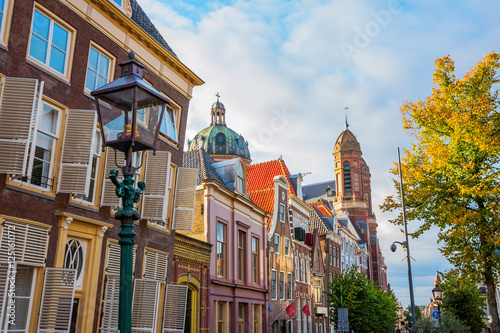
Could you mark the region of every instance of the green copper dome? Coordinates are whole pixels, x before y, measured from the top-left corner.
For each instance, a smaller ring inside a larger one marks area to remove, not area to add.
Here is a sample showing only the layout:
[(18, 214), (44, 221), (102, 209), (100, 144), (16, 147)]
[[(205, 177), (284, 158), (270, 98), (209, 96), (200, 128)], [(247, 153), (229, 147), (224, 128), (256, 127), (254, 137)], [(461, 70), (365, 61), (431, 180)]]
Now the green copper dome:
[(188, 140), (188, 151), (203, 148), (217, 160), (217, 156), (224, 159), (226, 155), (229, 158), (240, 157), (249, 162), (251, 161), (250, 153), (248, 147), (248, 143), (243, 137), (233, 130), (227, 127), (225, 123), (225, 107), (217, 98), (217, 102), (213, 103), (211, 110), (211, 126), (208, 127), (199, 132), (192, 140)]

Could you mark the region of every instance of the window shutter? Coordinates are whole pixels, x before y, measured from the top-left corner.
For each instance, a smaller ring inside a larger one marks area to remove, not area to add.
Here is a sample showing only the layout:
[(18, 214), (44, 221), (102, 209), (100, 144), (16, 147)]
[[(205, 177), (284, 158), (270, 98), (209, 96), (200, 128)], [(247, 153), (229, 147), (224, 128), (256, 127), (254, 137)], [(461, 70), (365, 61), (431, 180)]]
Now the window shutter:
[[(6, 279), (10, 276), (10, 272), (13, 268), (15, 271), (15, 264), (11, 265), (7, 263), (0, 263), (0, 323), (4, 323), (4, 320), (7, 314), (5, 310), (6, 306), (9, 302), (8, 292), (9, 286)], [(0, 331), (2, 329), (0, 326)], [(10, 270), (9, 268), (10, 265)]]
[(5, 77), (2, 83), (3, 87), (1, 95), (0, 108), (0, 172), (25, 176), (28, 156), (29, 145), (32, 140), (34, 135), (33, 129), (36, 122), (36, 117), (37, 109), (40, 104), (43, 90), (43, 81), (39, 83), (37, 79)]
[[(106, 158), (104, 172), (102, 194), (101, 206), (110, 206), (116, 208), (120, 207), (120, 198), (116, 194), (115, 190), (116, 188), (109, 178), (109, 174), (112, 169), (118, 169), (115, 163), (115, 150), (108, 147), (106, 150)], [(119, 163), (124, 161), (125, 157), (124, 153), (116, 150), (116, 162)], [(119, 179), (120, 181), (124, 180), (120, 170)]]
[(102, 312), (100, 332), (103, 333), (116, 333), (118, 330), (119, 304), (120, 275), (115, 274), (106, 274), (106, 284), (104, 292), (104, 297), (102, 303)]
[(198, 169), (194, 168), (185, 168), (179, 167), (177, 173), (174, 209), (173, 224), (173, 229), (178, 230), (187, 230), (192, 231), (196, 188), (196, 182)]
[(167, 217), (168, 199), (168, 179), (171, 156), (170, 152), (162, 151), (157, 151), (155, 156), (151, 151), (148, 151), (146, 164), (145, 177), (146, 188), (143, 196), (141, 218), (160, 221), (165, 221)]
[(132, 306), (133, 309), (132, 314), (132, 332), (142, 333), (147, 332), (155, 333), (156, 324), (158, 299), (160, 282), (148, 279), (135, 279), (134, 286)]
[(185, 285), (180, 285), (168, 284), (166, 287), (166, 299), (164, 311), (163, 326), (163, 333), (180, 332), (184, 332), (185, 317), (187, 300), (188, 287)]
[(76, 269), (52, 268), (46, 268), (44, 284), (40, 309), (38, 328), (37, 332), (69, 332), (70, 325), (72, 314), (74, 295), (74, 287), (76, 276)]
[[(121, 246), (118, 243), (118, 242), (108, 241), (108, 252), (105, 272), (108, 274), (120, 275)], [(136, 248), (134, 245), (134, 247), (132, 255), (133, 271), (135, 267), (136, 252)]]
[[(49, 228), (47, 228), (35, 225), (4, 219), (0, 238), (0, 261), (4, 262), (8, 261), (8, 256), (9, 248), (15, 248), (16, 263), (37, 266), (44, 266), (46, 258), (49, 238)], [(13, 243), (15, 247), (9, 246)]]
[(148, 249), (147, 249), (145, 253), (143, 278), (155, 280), (160, 282), (164, 282), (166, 278), (167, 267), (168, 259), (168, 254), (160, 252)]
[(89, 190), (92, 159), (92, 153), (94, 134), (96, 126), (97, 114), (95, 110), (73, 110), (69, 109), (68, 114), (64, 138), (58, 187), (58, 192), (67, 193), (79, 194), (87, 196)]

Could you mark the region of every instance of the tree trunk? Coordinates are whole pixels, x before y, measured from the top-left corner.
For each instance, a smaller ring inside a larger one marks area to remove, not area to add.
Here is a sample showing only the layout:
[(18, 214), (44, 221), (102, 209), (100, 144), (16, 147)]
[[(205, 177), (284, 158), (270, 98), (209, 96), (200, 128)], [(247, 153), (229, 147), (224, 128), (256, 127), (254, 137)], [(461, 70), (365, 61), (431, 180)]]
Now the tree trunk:
[(489, 313), (491, 317), (492, 321), (491, 326), (493, 333), (500, 333), (500, 324), (498, 310), (497, 303), (495, 295), (496, 289), (496, 284), (492, 274), (491, 267), (487, 267), (490, 269), (484, 272), (485, 283), (486, 285), (487, 301), (489, 309)]

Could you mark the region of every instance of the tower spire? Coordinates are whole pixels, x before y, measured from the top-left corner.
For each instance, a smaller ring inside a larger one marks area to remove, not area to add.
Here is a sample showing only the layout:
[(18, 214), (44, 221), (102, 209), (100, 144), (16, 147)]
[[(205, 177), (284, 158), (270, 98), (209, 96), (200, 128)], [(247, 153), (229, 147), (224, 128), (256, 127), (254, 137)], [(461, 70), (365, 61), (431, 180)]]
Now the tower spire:
[(216, 94), (217, 100), (212, 106), (211, 113), (211, 126), (219, 124), (223, 125), (227, 125), (225, 123), (225, 108), (223, 104), (219, 101), (221, 95), (217, 92)]
[(349, 126), (347, 119), (347, 111), (349, 108), (350, 107), (345, 107), (345, 129), (347, 130)]

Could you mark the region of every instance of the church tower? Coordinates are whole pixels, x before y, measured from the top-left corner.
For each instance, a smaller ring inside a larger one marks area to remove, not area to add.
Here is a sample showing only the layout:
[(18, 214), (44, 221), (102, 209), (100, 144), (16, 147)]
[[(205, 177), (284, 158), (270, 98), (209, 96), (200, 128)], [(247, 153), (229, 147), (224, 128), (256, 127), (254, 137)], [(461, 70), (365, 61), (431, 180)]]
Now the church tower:
[(375, 217), (372, 211), (371, 190), (371, 178), (370, 169), (362, 157), (362, 153), (360, 145), (354, 134), (349, 129), (349, 125), (346, 118), (345, 129), (336, 140), (333, 153), (336, 191), (334, 199), (334, 208), (336, 212), (348, 212), (370, 255), (369, 270), (369, 279), (379, 281), (378, 277), (380, 269), (378, 262), (377, 225)]

